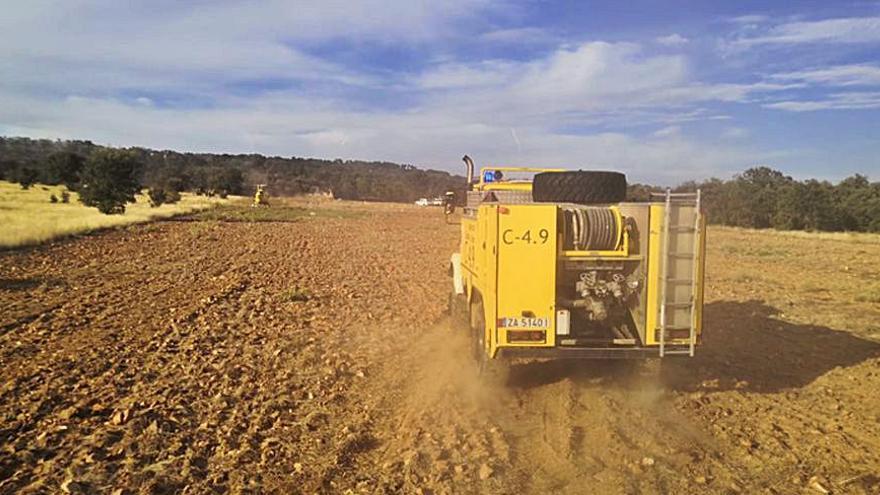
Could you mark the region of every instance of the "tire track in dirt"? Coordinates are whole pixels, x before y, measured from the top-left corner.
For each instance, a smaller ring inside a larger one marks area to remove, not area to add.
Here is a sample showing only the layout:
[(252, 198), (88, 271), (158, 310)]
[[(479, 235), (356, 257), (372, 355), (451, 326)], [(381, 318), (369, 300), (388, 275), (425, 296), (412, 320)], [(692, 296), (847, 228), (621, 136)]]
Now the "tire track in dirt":
[[(700, 484), (726, 475), (730, 470), (716, 459), (723, 454), (719, 446), (688, 417), (679, 413), (663, 388), (656, 380), (656, 363), (643, 363), (588, 361), (582, 362), (523, 363), (512, 378), (514, 387), (518, 378), (527, 377), (524, 388), (518, 392), (522, 406), (519, 424), (532, 426), (519, 437), (518, 459), (530, 462), (531, 466), (524, 471), (532, 493), (583, 493), (586, 489), (602, 493), (698, 493), (706, 490)], [(539, 435), (542, 441), (539, 445), (532, 439)], [(695, 473), (693, 465), (701, 466)]]
[(724, 450), (689, 417), (680, 413), (659, 382), (657, 366), (639, 367), (635, 363), (583, 362), (527, 362), (514, 364), (508, 384), (500, 386), (481, 383), (470, 355), (465, 331), (452, 329), (446, 320), (424, 334), (374, 381), (393, 392), (377, 407), (387, 414), (375, 430), (389, 433), (377, 436), (382, 448), (361, 468), (393, 473), (388, 488), (413, 492), (420, 489), (443, 493), (684, 493), (705, 493), (707, 483), (732, 487), (739, 475), (724, 457)]

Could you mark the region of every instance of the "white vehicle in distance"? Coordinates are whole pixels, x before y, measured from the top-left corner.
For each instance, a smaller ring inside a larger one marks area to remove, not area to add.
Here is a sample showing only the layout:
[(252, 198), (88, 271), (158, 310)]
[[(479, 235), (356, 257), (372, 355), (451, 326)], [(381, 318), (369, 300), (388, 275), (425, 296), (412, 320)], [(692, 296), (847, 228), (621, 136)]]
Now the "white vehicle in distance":
[(427, 198), (421, 198), (416, 201), (415, 200), (415, 205), (420, 206), (428, 206), (429, 204), (429, 202)]

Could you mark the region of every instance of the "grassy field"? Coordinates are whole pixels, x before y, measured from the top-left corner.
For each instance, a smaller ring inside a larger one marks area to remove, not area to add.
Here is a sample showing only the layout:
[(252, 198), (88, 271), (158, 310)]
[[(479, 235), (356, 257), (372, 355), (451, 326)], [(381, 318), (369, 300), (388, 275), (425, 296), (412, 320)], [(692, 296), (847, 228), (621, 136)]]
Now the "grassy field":
[(712, 226), (713, 229), (722, 229), (745, 234), (750, 233), (759, 233), (767, 235), (798, 238), (812, 240), (842, 241), (847, 242), (865, 244), (880, 244), (880, 234), (876, 233), (852, 232), (821, 232), (799, 231), (781, 231), (770, 229), (761, 230), (733, 227)]
[(717, 299), (743, 301), (759, 299), (780, 310), (790, 319), (799, 323), (826, 326), (852, 331), (864, 337), (880, 340), (880, 269), (876, 261), (880, 251), (880, 234), (784, 232), (711, 226), (708, 232), (707, 294)]
[[(63, 186), (45, 186), (37, 184), (26, 190), (15, 184), (0, 180), (0, 248), (13, 247), (38, 243), (67, 235), (85, 233), (99, 229), (144, 222), (210, 208), (229, 201), (217, 198), (208, 198), (184, 193), (180, 203), (151, 208), (146, 195), (138, 195), (136, 203), (127, 205), (124, 215), (105, 215), (80, 203), (76, 193), (70, 193), (70, 202), (66, 204), (60, 202)], [(51, 203), (49, 197), (54, 194), (59, 199), (58, 203)]]
[(353, 202), (338, 202), (322, 200), (315, 200), (308, 197), (296, 197), (278, 198), (271, 198), (270, 207), (250, 208), (251, 199), (247, 198), (238, 199), (209, 210), (203, 211), (191, 216), (196, 220), (210, 222), (290, 222), (312, 219), (324, 219), (328, 218), (343, 219), (357, 218), (363, 216), (365, 212), (358, 209), (358, 204)]

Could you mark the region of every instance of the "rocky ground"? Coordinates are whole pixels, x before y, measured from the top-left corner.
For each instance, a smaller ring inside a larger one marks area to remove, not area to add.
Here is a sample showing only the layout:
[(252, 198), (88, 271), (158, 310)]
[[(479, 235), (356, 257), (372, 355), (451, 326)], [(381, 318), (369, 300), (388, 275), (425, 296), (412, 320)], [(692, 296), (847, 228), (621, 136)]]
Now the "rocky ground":
[(444, 315), (449, 284), (445, 265), (457, 242), (457, 226), (445, 224), (438, 210), (406, 206), (335, 204), (264, 222), (222, 221), (222, 216), (154, 223), (0, 254), (0, 493), (880, 493), (880, 285), (880, 242), (851, 242), (716, 229), (710, 232), (705, 342), (695, 359), (642, 364), (518, 362), (504, 387), (481, 385), (468, 356), (466, 337)]

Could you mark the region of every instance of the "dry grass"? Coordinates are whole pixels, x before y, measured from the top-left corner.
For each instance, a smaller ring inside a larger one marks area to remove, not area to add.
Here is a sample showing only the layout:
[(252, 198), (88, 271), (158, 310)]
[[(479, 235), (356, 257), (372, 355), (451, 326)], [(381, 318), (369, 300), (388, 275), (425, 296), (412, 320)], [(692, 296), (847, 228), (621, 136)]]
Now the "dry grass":
[(741, 301), (758, 300), (780, 310), (788, 321), (846, 330), (863, 338), (880, 339), (880, 267), (875, 260), (880, 259), (880, 235), (864, 234), (778, 232), (770, 230), (753, 230), (711, 226), (708, 230), (707, 296), (708, 300)]
[(818, 232), (796, 231), (782, 231), (771, 229), (750, 229), (734, 227), (728, 227), (712, 226), (713, 229), (721, 229), (734, 232), (749, 233), (758, 233), (776, 236), (791, 237), (803, 239), (841, 241), (868, 244), (880, 244), (880, 234), (874, 233), (850, 232)]
[(70, 193), (70, 200), (68, 204), (50, 202), (50, 196), (54, 194), (60, 200), (64, 186), (45, 186), (37, 184), (26, 190), (15, 184), (0, 180), (0, 247), (14, 247), (39, 243), (66, 235), (85, 233), (100, 229), (145, 222), (210, 208), (228, 201), (217, 198), (207, 198), (184, 193), (181, 200), (178, 204), (150, 208), (147, 196), (139, 195), (136, 203), (127, 205), (124, 215), (105, 215), (92, 208), (86, 207), (80, 203), (76, 193)]
[(874, 285), (869, 285), (862, 288), (862, 292), (855, 296), (855, 302), (875, 303), (873, 304), (880, 303), (880, 284), (872, 284)]

